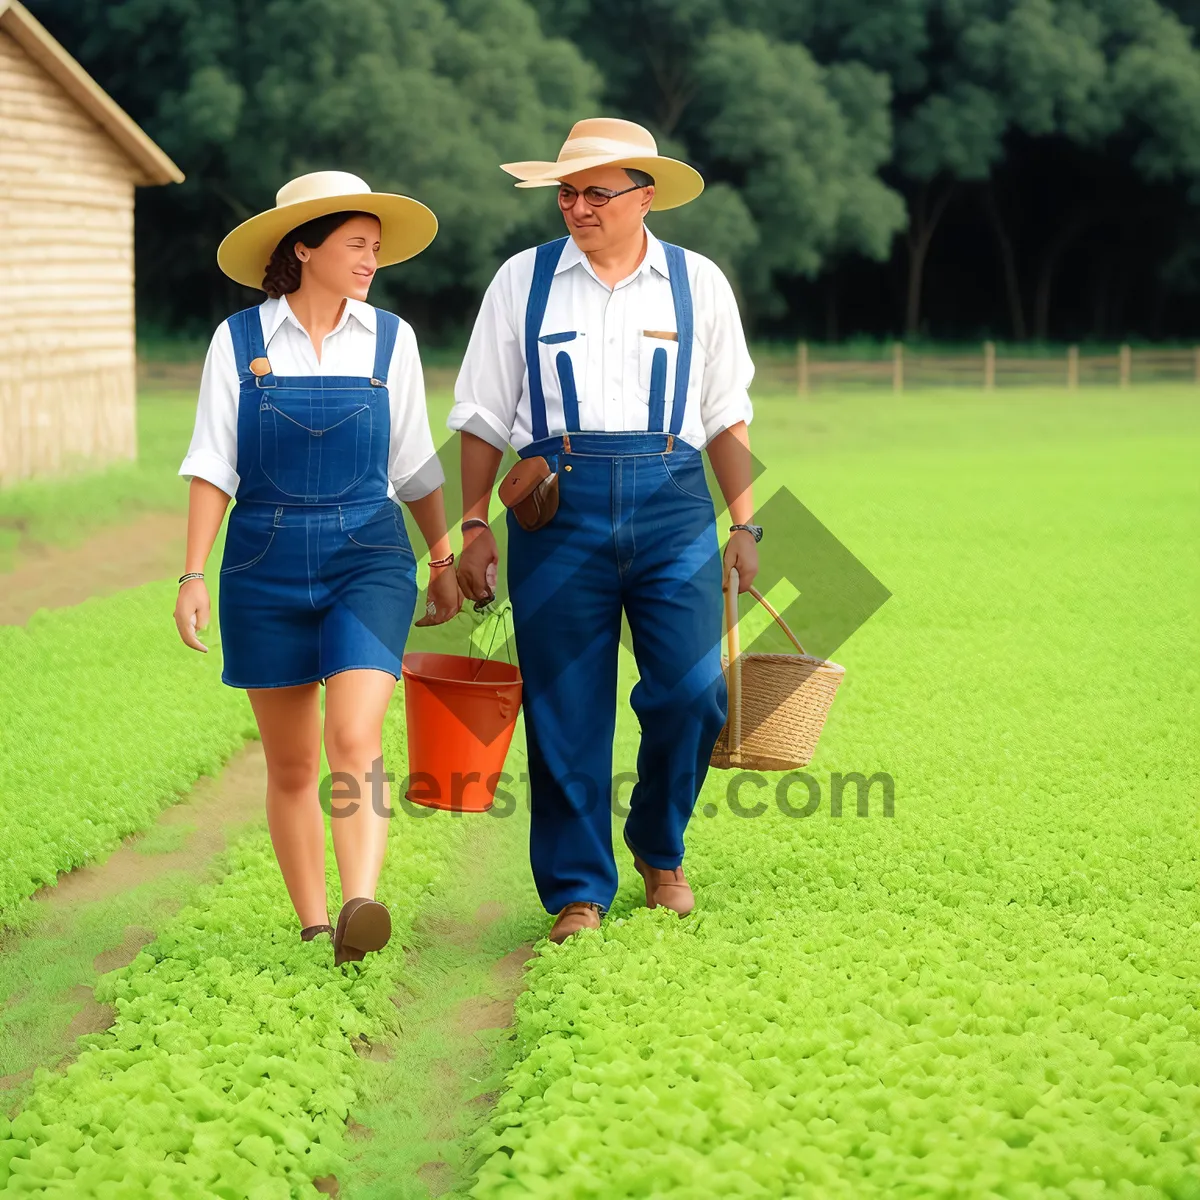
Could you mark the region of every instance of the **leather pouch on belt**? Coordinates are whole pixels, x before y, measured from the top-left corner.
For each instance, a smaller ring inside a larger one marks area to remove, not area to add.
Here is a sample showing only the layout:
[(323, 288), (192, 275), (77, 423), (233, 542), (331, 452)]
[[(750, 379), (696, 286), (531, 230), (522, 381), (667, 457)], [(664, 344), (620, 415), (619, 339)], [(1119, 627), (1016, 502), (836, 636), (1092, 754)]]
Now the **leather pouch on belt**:
[(512, 511), (519, 525), (528, 532), (540, 529), (550, 521), (557, 510), (559, 498), (558, 477), (545, 457), (537, 456), (519, 460), (509, 471), (499, 484), (499, 495), (504, 505)]

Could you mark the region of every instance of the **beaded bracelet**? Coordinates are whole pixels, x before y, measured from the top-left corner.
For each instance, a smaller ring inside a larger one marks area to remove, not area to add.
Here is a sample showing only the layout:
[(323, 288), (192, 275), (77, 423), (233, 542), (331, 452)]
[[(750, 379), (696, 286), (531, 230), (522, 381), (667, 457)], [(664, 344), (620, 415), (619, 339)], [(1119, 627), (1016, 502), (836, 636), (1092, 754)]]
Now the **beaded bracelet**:
[(449, 555), (444, 558), (436, 560), (431, 560), (429, 564), (430, 568), (441, 567), (445, 567), (451, 565), (454, 561), (455, 557), (452, 551)]
[(188, 572), (181, 576), (178, 581), (180, 586), (193, 579), (203, 579), (204, 575), (203, 572)]

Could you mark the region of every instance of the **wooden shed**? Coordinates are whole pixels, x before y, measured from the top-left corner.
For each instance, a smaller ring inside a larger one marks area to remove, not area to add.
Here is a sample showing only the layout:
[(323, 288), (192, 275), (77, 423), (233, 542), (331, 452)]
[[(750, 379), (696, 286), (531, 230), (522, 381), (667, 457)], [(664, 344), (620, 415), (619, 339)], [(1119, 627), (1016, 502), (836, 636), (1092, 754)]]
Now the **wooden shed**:
[(0, 487), (27, 478), (95, 468), (136, 455), (133, 219), (135, 187), (180, 182), (184, 175), (17, 0), (0, 0)]

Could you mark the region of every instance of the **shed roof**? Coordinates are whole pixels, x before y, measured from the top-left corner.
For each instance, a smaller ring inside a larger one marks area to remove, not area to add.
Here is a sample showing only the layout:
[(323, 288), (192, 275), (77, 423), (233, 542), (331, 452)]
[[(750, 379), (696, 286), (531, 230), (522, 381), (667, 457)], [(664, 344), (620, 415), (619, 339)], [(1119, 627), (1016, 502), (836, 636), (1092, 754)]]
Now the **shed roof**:
[(184, 176), (177, 166), (107, 94), (82, 67), (18, 0), (0, 0), (0, 29), (11, 36), (33, 60), (39, 64), (102, 128), (142, 172), (144, 183), (161, 184), (182, 182)]

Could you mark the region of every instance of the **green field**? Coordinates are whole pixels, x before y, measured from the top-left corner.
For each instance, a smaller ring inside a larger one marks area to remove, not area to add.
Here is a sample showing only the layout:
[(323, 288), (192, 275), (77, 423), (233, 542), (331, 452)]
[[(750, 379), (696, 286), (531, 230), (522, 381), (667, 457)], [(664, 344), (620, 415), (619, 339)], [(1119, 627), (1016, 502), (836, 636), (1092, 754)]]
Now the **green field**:
[[(776, 802), (777, 775), (742, 787), (742, 804), (765, 801), (760, 816), (737, 816), (727, 800), (733, 772), (711, 772), (689, 835), (687, 865), (699, 905), (687, 921), (639, 909), (639, 880), (624, 861), (622, 891), (603, 929), (557, 947), (541, 941), (517, 1004), (516, 1036), (487, 1032), (487, 1067), (465, 1081), (456, 1125), (432, 1134), (418, 1119), (457, 1050), (392, 1003), (399, 989), (438, 1009), (438, 960), (403, 954), (410, 933), (476, 865), (471, 904), (494, 893), (508, 913), (456, 966), (464, 980), (548, 927), (527, 882), (525, 820), (398, 820), (380, 895), (395, 906), (398, 940), (369, 970), (344, 978), (294, 945), (290, 909), (261, 830), (228, 852), (224, 877), (161, 927), (136, 960), (99, 983), (118, 1014), (65, 1071), (39, 1071), (0, 1130), (0, 1185), (16, 1196), (315, 1196), (307, 1179), (337, 1173), (344, 1197), (430, 1195), (418, 1166), (440, 1154), (459, 1193), (478, 1197), (983, 1196), (1200, 1198), (1200, 842), (1197, 819), (1200, 548), (1200, 418), (1193, 388), (757, 398), (758, 502), (788, 487), (893, 593), (881, 611), (833, 655), (848, 670), (811, 770), (822, 791), (813, 816), (786, 817)], [(168, 646), (146, 642), (147, 605), (170, 605), (169, 586), (42, 615), (21, 637), (44, 694), (79, 669), (111, 715), (86, 715), (79, 692), (25, 708), (13, 687), (2, 696), (4, 753), (30, 742), (39, 758), (82, 728), (81, 754), (103, 766), (81, 822), (54, 816), (58, 839), (31, 868), (0, 856), (0, 893), (21, 899), (44, 874), (103, 853), (114, 835), (91, 832), (109, 802), (117, 837), (165, 803), (138, 773), (147, 732), (175, 767), (174, 791), (206, 769), (236, 715), (211, 709), (209, 743), (188, 740), (163, 712), (145, 732), (121, 713), (125, 665), (83, 634), (106, 611), (153, 672), (175, 672)], [(830, 773), (882, 772), (895, 779), (895, 814), (830, 811)], [(190, 417), (178, 400), (148, 406), (144, 419), (162, 422), (161, 461), (145, 455), (138, 469), (162, 480), (176, 468)], [(41, 810), (13, 789), (11, 768), (1, 798), (8, 828), (37, 832)], [(637, 726), (624, 713), (615, 770), (632, 770)], [(396, 1046), (390, 1069), (354, 1053), (361, 1038)], [(400, 698), (389, 730), (389, 763), (404, 773)], [(373, 1141), (348, 1138), (343, 1119), (369, 1117)], [(209, 661), (190, 689), (215, 689), (221, 691)], [(804, 597), (804, 562), (788, 569)], [(437, 429), (449, 397), (432, 400)]]

